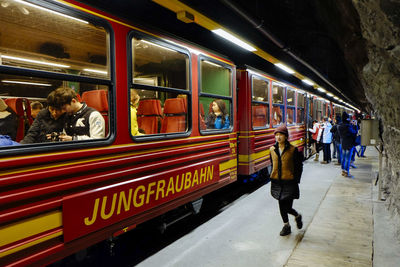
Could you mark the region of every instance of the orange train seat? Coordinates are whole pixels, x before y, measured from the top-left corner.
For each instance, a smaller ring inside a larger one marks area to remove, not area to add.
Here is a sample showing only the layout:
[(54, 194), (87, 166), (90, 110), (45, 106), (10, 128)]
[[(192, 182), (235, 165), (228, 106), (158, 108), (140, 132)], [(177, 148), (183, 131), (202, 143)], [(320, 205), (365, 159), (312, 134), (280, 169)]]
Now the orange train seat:
[(25, 111), (27, 119), (27, 124), (28, 122), (29, 126), (32, 125), (32, 124), (34, 120), (31, 114), (31, 104), (29, 100), (29, 99), (24, 98), (26, 99), (24, 99), (25, 107)]
[(17, 131), (16, 140), (14, 141), (18, 142), (20, 141), (24, 138), (25, 130), (25, 121), (23, 103), (23, 99), (21, 98), (9, 98), (5, 99), (6, 104), (16, 113), (17, 117)]
[(108, 91), (104, 90), (93, 90), (91, 91), (87, 91), (82, 93), (82, 102), (85, 102), (88, 106), (93, 108), (97, 110), (103, 117), (105, 121), (105, 134), (107, 137), (109, 127), (108, 126), (108, 112), (109, 108), (108, 103)]
[(186, 131), (186, 113), (184, 101), (182, 98), (170, 98), (165, 101), (164, 106), (164, 117), (162, 121), (161, 133), (183, 132)]
[(139, 101), (139, 107), (138, 105), (137, 115), (138, 127), (143, 130), (144, 130), (145, 134), (157, 134), (159, 131), (159, 126), (161, 119), (162, 114), (160, 100), (156, 99), (144, 99)]
[(257, 127), (266, 126), (267, 124), (267, 107), (260, 105), (256, 106), (252, 106), (252, 112), (253, 122), (253, 126)]
[(200, 129), (202, 130), (206, 130), (205, 117), (204, 107), (202, 103), (201, 102), (199, 107), (200, 113)]

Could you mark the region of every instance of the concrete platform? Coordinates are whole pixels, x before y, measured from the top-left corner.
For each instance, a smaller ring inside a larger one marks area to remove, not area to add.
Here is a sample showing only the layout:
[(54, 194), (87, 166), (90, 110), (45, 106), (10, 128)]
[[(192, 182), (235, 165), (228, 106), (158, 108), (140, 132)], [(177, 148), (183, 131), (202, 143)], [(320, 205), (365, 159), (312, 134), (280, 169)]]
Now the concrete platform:
[(311, 160), (305, 162), (302, 181), (300, 185), (301, 197), (294, 202), (294, 208), (303, 214), (304, 225), (302, 230), (297, 230), (292, 216), (290, 220), (293, 234), (285, 237), (278, 236), (282, 226), (277, 201), (269, 194), (270, 184), (265, 185), (251, 194), (244, 196), (225, 208), (222, 212), (196, 229), (136, 266), (268, 266), (400, 266), (400, 244), (394, 237), (394, 232), (384, 202), (377, 200), (377, 190), (374, 185), (378, 163), (378, 152), (372, 147), (365, 152), (368, 158), (356, 159), (357, 169), (352, 169), (353, 178), (343, 178), (339, 167), (332, 164), (323, 165)]

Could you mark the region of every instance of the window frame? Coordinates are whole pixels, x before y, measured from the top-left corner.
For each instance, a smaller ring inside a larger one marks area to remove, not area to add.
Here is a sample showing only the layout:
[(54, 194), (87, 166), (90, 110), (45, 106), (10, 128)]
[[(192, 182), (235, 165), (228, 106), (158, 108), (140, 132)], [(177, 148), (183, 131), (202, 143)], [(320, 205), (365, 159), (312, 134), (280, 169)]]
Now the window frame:
[[(257, 74), (251, 73), (250, 77), (251, 85), (251, 112), (250, 110), (251, 116), (251, 126), (253, 130), (259, 130), (266, 129), (270, 128), (271, 123), (270, 120), (270, 89), (272, 82), (271, 80), (267, 78)], [(256, 77), (260, 79), (268, 82), (268, 86), (267, 91), (268, 101), (263, 101), (253, 100), (254, 92), (253, 81), (254, 77)], [(267, 116), (268, 124), (264, 126), (254, 126), (253, 121), (253, 103), (267, 106)]]
[[(200, 123), (200, 118), (198, 118), (198, 123), (199, 131), (201, 135), (210, 135), (218, 133), (229, 133), (233, 131), (235, 118), (234, 109), (233, 105), (235, 104), (233, 100), (234, 98), (233, 81), (234, 83), (234, 74), (233, 72), (234, 68), (233, 66), (222, 61), (217, 60), (201, 53), (198, 57), (198, 98), (197, 103), (198, 101), (199, 113), (200, 111), (200, 98), (203, 97), (226, 100), (230, 101), (229, 113), (230, 127), (227, 129), (210, 129), (202, 130)], [(208, 61), (215, 64), (219, 65), (225, 68), (230, 70), (230, 96), (225, 96), (207, 93), (203, 93), (201, 89), (202, 89), (202, 78), (201, 65), (202, 61)], [(198, 113), (197, 116), (201, 116)]]
[[(302, 92), (298, 91), (296, 91), (296, 124), (301, 125), (299, 124), (304, 124), (306, 121), (306, 114), (305, 110), (306, 102), (306, 94)], [(298, 118), (297, 113), (299, 109), (302, 110), (303, 116), (303, 122), (298, 122)], [(298, 99), (299, 95), (302, 95), (303, 97), (303, 107), (298, 108)]]
[[(272, 81), (271, 87), (271, 91), (272, 103), (271, 107), (278, 107), (282, 110), (283, 110), (282, 115), (282, 121), (278, 124), (274, 125), (270, 123), (273, 129), (274, 128), (278, 127), (281, 124), (285, 124), (286, 122), (286, 90), (287, 86), (280, 83), (281, 82)], [(274, 83), (277, 84), (283, 88), (283, 93), (282, 91), (283, 98), (283, 102), (282, 104), (276, 103), (273, 102), (273, 87)], [(283, 109), (282, 108), (283, 106)]]
[[(296, 90), (294, 88), (287, 86), (286, 88), (285, 101), (286, 99), (286, 114), (285, 118), (287, 118), (288, 111), (287, 111), (288, 109), (292, 109), (293, 111), (293, 122), (289, 124), (288, 122), (287, 125), (295, 125), (297, 121), (296, 106)], [(288, 105), (287, 96), (289, 91), (293, 92), (293, 99), (294, 97), (293, 104), (295, 105)], [(287, 120), (286, 121), (287, 123)]]
[(19, 146), (6, 146), (0, 149), (0, 156), (5, 155), (13, 155), (60, 151), (70, 149), (93, 147), (112, 144), (116, 137), (116, 126), (115, 113), (116, 115), (115, 96), (116, 89), (115, 80), (115, 64), (116, 59), (115, 52), (115, 33), (110, 23), (105, 19), (63, 4), (54, 2), (42, 2), (26, 1), (36, 5), (54, 11), (76, 18), (81, 19), (93, 24), (103, 27), (106, 33), (108, 47), (107, 56), (110, 75), (104, 79), (96, 77), (81, 76), (73, 74), (58, 73), (45, 70), (31, 69), (24, 67), (0, 65), (0, 73), (5, 74), (58, 80), (63, 81), (79, 82), (97, 85), (103, 85), (108, 87), (108, 93), (109, 107), (108, 111), (109, 119), (109, 127), (108, 136), (102, 139), (76, 140), (65, 142), (38, 143), (28, 144), (22, 144)]
[[(127, 36), (127, 93), (127, 98), (128, 126), (129, 134), (132, 140), (139, 142), (158, 140), (166, 140), (174, 138), (187, 137), (191, 135), (193, 129), (192, 124), (192, 118), (193, 114), (192, 109), (192, 57), (190, 51), (185, 47), (173, 44), (167, 41), (136, 30), (131, 30)], [(131, 131), (130, 101), (131, 94), (129, 89), (147, 90), (159, 92), (169, 92), (187, 95), (187, 129), (185, 132), (169, 133), (162, 133), (147, 135), (140, 135), (132, 136)], [(133, 54), (132, 39), (134, 38), (144, 40), (179, 52), (183, 54), (187, 55), (188, 65), (187, 75), (188, 77), (188, 90), (159, 86), (153, 86), (135, 83), (133, 81)]]

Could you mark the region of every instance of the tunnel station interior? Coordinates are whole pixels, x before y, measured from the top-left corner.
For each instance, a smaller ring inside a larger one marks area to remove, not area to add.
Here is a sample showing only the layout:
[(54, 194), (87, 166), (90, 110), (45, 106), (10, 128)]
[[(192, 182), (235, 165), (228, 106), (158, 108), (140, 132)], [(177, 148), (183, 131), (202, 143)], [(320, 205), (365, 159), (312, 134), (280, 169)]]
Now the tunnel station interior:
[[(217, 1), (207, 0), (200, 1), (184, 0), (182, 3), (222, 25), (239, 36), (264, 50), (333, 93), (360, 110), (363, 114), (369, 114), (380, 120), (382, 125), (382, 138), (384, 146), (384, 165), (381, 176), (383, 187), (383, 192), (387, 198), (388, 207), (393, 216), (393, 223), (400, 228), (400, 151), (400, 8), (400, 2), (391, 0), (367, 1), (344, 0), (336, 1), (304, 0), (300, 1), (222, 0)], [(268, 61), (229, 42), (225, 41), (200, 25), (190, 21), (184, 21), (177, 18), (177, 13), (157, 3), (163, 1), (142, 1), (104, 0), (96, 1), (86, 0), (82, 2), (99, 8), (138, 24), (157, 29), (210, 49), (228, 57), (239, 65), (245, 62), (256, 68), (264, 70), (272, 75), (278, 73), (284, 76), (281, 71)], [(292, 84), (304, 86), (299, 79), (287, 73), (286, 80)], [(316, 95), (321, 93), (315, 90)]]

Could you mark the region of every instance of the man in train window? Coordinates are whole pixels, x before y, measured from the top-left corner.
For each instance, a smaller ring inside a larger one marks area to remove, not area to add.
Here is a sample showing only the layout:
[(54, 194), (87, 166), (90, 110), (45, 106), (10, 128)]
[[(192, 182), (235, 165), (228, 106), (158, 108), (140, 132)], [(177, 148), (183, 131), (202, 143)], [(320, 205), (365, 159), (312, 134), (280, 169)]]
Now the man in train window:
[(105, 138), (105, 121), (101, 114), (93, 108), (87, 106), (86, 103), (82, 103), (78, 100), (76, 92), (70, 88), (59, 88), (55, 90), (56, 103), (61, 109), (66, 112), (64, 130), (66, 134), (58, 137), (62, 141), (83, 140)]
[[(22, 141), (21, 139), (21, 144), (41, 143), (43, 142), (58, 141), (58, 134), (63, 131), (64, 124), (65, 112), (58, 108), (55, 107), (55, 91), (52, 91), (47, 98), (47, 108), (42, 109), (35, 117), (35, 119)], [(36, 102), (40, 104), (40, 102)]]

